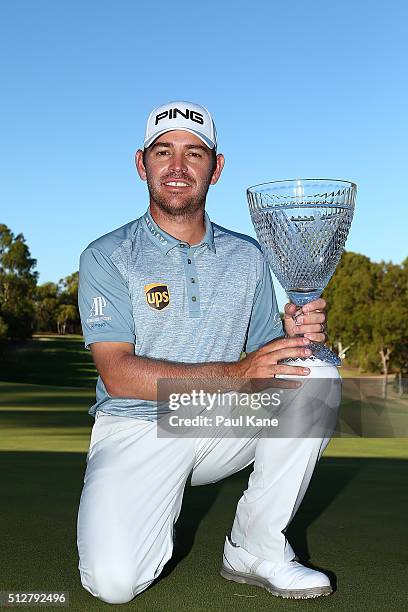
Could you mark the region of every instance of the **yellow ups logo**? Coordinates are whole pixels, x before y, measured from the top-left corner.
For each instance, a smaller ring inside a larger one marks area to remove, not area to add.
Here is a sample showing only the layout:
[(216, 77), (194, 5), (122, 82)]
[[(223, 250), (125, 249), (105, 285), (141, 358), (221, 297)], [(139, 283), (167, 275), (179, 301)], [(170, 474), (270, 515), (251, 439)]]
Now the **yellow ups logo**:
[(153, 283), (145, 286), (144, 288), (146, 300), (147, 304), (152, 308), (157, 310), (161, 310), (165, 308), (169, 305), (170, 301), (169, 292), (168, 286), (163, 284), (157, 283)]

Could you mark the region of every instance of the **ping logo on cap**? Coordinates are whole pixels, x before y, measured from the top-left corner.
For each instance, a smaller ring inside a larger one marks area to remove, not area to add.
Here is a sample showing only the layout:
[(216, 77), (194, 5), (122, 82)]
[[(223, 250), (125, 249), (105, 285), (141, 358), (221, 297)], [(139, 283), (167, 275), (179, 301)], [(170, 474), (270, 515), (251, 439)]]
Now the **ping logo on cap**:
[(144, 286), (144, 289), (147, 305), (156, 310), (162, 310), (170, 304), (170, 300), (169, 289), (167, 285), (160, 283), (152, 283)]
[(176, 119), (178, 114), (188, 120), (189, 119), (199, 124), (204, 125), (204, 120), (203, 115), (197, 111), (186, 108), (184, 112), (178, 108), (170, 108), (170, 109), (160, 113), (156, 115), (155, 120), (155, 125), (158, 125), (159, 121), (166, 118), (171, 119)]
[(217, 144), (216, 133), (216, 129), (212, 118), (209, 112), (205, 107), (191, 102), (178, 100), (164, 104), (153, 109), (149, 115), (146, 127), (144, 142), (144, 149), (148, 148), (153, 142), (157, 138), (167, 132), (175, 130), (183, 130), (191, 133), (197, 136), (205, 145), (211, 149), (216, 149)]

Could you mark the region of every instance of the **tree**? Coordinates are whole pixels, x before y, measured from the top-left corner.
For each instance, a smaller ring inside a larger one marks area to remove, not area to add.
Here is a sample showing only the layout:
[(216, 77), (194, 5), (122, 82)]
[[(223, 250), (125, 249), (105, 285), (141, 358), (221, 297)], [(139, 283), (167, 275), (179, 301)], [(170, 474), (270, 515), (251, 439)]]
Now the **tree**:
[(5, 224), (0, 224), (0, 315), (7, 326), (9, 337), (23, 339), (31, 336), (34, 326), (34, 308), (33, 301), (38, 274), (34, 269), (36, 265), (36, 260), (32, 258), (24, 237), (21, 233), (15, 236)]
[(58, 308), (60, 304), (59, 288), (57, 284), (52, 282), (48, 282), (36, 287), (35, 298), (35, 309), (36, 331), (49, 332), (57, 332), (57, 326)]
[(60, 299), (61, 303), (67, 304), (71, 304), (77, 307), (78, 292), (79, 272), (77, 271), (66, 277), (59, 280), (60, 295)]
[(37, 331), (56, 331), (65, 334), (68, 325), (71, 332), (81, 332), (80, 316), (77, 304), (78, 294), (78, 272), (74, 272), (66, 277), (59, 280), (58, 284), (50, 282), (46, 283), (37, 287), (36, 292), (35, 304), (36, 312), (36, 327)]
[(0, 360), (3, 356), (4, 352), (4, 346), (7, 339), (8, 332), (8, 328), (6, 324), (3, 320), (1, 316), (0, 317)]
[(404, 368), (406, 357), (406, 347), (408, 343), (408, 281), (407, 268), (390, 263), (381, 262), (375, 271), (376, 300), (371, 309), (370, 316), (372, 324), (372, 347), (381, 360), (381, 366), (384, 377), (383, 396), (386, 397), (387, 389), (387, 380), (390, 364), (396, 369), (400, 371)]
[(328, 329), (329, 339), (339, 347), (347, 346), (351, 362), (357, 364), (361, 370), (383, 371), (385, 388), (390, 367), (394, 370), (406, 372), (408, 365), (408, 258), (400, 265), (385, 262), (373, 263), (366, 257), (357, 253), (346, 252), (325, 291), (324, 296), (328, 303)]
[(60, 295), (60, 304), (64, 305), (71, 306), (75, 309), (75, 316), (73, 310), (69, 311), (70, 315), (69, 321), (71, 332), (81, 333), (81, 324), (78, 306), (78, 292), (79, 272), (77, 271), (64, 278), (60, 279), (59, 283)]
[(362, 369), (368, 365), (365, 359), (365, 349), (371, 340), (371, 327), (369, 311), (375, 299), (375, 292), (373, 284), (373, 265), (369, 258), (363, 255), (351, 252), (344, 252), (338, 266), (323, 295), (327, 302), (328, 325), (327, 323), (328, 338), (332, 345), (343, 347), (347, 347), (348, 357)]
[(4, 321), (0, 315), (0, 340), (8, 338), (7, 337), (8, 330), (7, 325)]
[(77, 308), (73, 305), (69, 305), (63, 304), (58, 307), (57, 321), (58, 329), (58, 333), (64, 335), (66, 331), (66, 327), (68, 322), (74, 323), (77, 317)]

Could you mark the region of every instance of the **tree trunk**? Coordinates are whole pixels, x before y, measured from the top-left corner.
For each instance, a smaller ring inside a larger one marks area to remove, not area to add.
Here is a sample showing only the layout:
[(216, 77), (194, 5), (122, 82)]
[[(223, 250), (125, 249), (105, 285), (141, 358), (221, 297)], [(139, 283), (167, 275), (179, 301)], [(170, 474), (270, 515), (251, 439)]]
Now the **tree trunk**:
[(342, 361), (346, 358), (346, 354), (348, 350), (349, 350), (353, 343), (344, 348), (343, 347), (341, 340), (339, 340), (337, 344), (338, 351), (338, 355), (339, 357)]
[(381, 357), (382, 363), (382, 367), (384, 376), (383, 381), (383, 390), (382, 395), (383, 399), (387, 399), (387, 393), (388, 371), (388, 364), (391, 352), (389, 348), (387, 348), (386, 354), (384, 351), (384, 347), (381, 347), (381, 349), (379, 352)]
[(3, 305), (5, 305), (8, 303), (9, 293), (9, 283), (5, 280), (3, 284)]

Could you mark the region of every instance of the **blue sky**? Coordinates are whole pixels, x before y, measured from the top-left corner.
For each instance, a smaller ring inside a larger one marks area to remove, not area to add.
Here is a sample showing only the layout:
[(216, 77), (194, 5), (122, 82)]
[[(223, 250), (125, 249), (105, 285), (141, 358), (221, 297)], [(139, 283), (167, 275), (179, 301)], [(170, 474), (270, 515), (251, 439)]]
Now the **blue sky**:
[(400, 263), (407, 255), (407, 110), (408, 106), (406, 25), (408, 13), (406, 2), (294, 1), (289, 3), (262, 0), (191, 3), (174, 0), (168, 2), (45, 0), (4, 0), (0, 6), (0, 38), (1, 72), (0, 222), (6, 223), (14, 233), (23, 232), (40, 273), (39, 282), (56, 281), (77, 269), (80, 253), (91, 240), (141, 215), (148, 205), (146, 187), (137, 177), (133, 163), (134, 152), (142, 142), (146, 118), (152, 107), (173, 99), (196, 100), (210, 109), (217, 125), (220, 151), (226, 156), (226, 166), (220, 182), (210, 190), (206, 208), (213, 220), (229, 228), (253, 235), (245, 194), (246, 187), (260, 182), (297, 177), (327, 177), (354, 180), (358, 185), (356, 214), (346, 247), (378, 261), (384, 259)]

